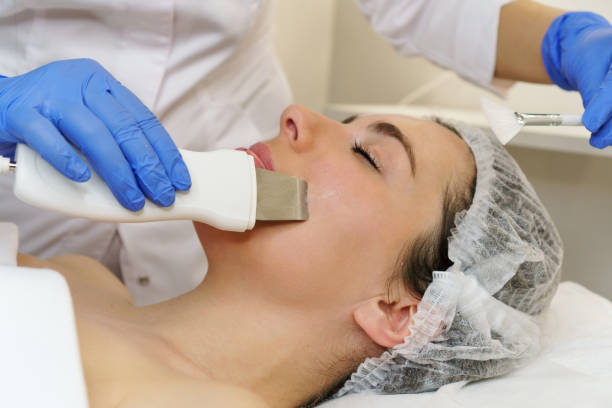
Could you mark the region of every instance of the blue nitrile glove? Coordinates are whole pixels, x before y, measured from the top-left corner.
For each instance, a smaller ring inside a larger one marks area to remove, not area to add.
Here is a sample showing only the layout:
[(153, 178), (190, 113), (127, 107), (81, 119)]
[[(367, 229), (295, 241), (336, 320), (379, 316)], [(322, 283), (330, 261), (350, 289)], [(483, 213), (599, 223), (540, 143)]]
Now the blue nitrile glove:
[(583, 123), (592, 134), (590, 141), (591, 145), (598, 148), (603, 148), (612, 144), (612, 25), (602, 16), (587, 12), (571, 12), (560, 16), (549, 27), (542, 43), (542, 55), (545, 67), (552, 81), (563, 89), (579, 91), (582, 97), (585, 110), (583, 117)]
[(189, 173), (178, 150), (166, 131), (154, 115), (135, 95), (116, 80), (97, 62), (87, 59), (77, 59), (50, 63), (20, 76), (0, 78), (0, 155), (13, 155), (17, 143), (25, 143), (35, 150), (54, 167), (68, 178), (80, 182), (88, 180), (91, 175), (89, 168), (76, 152), (69, 142), (73, 144), (85, 155), (94, 169), (105, 181), (121, 204), (132, 211), (140, 210), (144, 204), (144, 195), (158, 205), (169, 206), (174, 202), (175, 189), (188, 190), (191, 184)]

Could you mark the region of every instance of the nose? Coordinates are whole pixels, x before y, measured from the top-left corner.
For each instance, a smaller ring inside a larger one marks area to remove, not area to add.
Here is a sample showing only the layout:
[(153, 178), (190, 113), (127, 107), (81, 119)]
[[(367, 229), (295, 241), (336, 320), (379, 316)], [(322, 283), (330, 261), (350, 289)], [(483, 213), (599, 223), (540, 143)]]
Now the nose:
[(291, 105), (283, 111), (280, 120), (280, 134), (287, 139), (295, 152), (305, 152), (311, 150), (313, 147), (315, 136), (322, 126), (324, 118), (317, 114), (302, 106), (296, 105)]

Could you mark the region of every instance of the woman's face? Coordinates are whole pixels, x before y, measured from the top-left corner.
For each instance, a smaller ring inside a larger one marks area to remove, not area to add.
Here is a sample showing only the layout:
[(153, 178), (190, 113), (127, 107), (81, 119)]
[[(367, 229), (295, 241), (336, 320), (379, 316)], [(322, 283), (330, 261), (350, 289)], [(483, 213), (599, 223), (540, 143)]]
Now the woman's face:
[[(385, 293), (387, 281), (394, 269), (398, 256), (407, 244), (436, 227), (440, 220), (446, 190), (459, 182), (460, 186), (475, 175), (469, 147), (456, 134), (433, 122), (400, 115), (376, 115), (359, 117), (347, 124), (337, 122), (298, 106), (290, 106), (281, 115), (279, 136), (266, 142), (275, 171), (301, 178), (308, 182), (309, 220), (302, 222), (257, 222), (253, 230), (243, 233), (223, 232), (196, 222), (196, 229), (209, 260), (209, 273), (213, 273), (218, 264), (232, 265), (238, 274), (229, 273), (223, 279), (240, 279), (251, 290), (259, 291), (271, 301), (313, 308), (347, 307)], [(264, 156), (259, 145), (258, 154)]]

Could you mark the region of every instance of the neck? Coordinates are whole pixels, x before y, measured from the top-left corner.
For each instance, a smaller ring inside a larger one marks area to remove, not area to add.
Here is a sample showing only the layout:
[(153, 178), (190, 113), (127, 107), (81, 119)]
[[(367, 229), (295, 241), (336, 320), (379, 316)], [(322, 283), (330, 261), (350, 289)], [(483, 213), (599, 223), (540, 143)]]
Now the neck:
[(229, 383), (247, 388), (263, 397), (272, 406), (295, 406), (305, 402), (312, 396), (334, 384), (334, 377), (348, 373), (352, 368), (352, 364), (333, 364), (333, 359), (347, 359), (345, 346), (335, 352), (332, 346), (337, 339), (346, 339), (353, 322), (341, 325), (341, 320), (326, 316), (325, 320), (320, 319), (321, 313), (292, 309), (273, 303), (249, 289), (244, 281), (227, 278), (233, 274), (226, 270), (209, 270), (206, 280), (194, 291), (169, 301), (143, 309), (157, 334), (179, 354), (185, 358), (202, 373), (212, 380)]

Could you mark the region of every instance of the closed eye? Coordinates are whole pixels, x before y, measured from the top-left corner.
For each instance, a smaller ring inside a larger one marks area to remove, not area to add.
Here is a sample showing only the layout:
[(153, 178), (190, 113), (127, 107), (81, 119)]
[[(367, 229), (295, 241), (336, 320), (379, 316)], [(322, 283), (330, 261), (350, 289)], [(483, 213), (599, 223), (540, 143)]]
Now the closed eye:
[(367, 149), (362, 146), (359, 141), (356, 140), (352, 148), (352, 151), (360, 155), (368, 161), (369, 163), (375, 170), (380, 171), (380, 166), (377, 162), (374, 156), (369, 153)]

